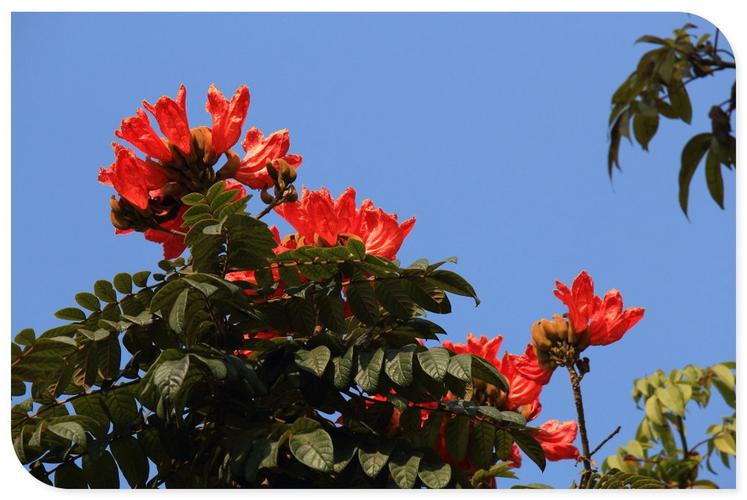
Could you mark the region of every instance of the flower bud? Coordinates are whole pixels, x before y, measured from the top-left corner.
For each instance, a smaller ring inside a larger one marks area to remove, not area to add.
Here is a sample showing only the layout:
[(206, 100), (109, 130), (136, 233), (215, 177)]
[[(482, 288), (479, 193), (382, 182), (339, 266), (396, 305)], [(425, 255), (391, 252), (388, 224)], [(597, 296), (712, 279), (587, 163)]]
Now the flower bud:
[(260, 194), (260, 197), (263, 202), (268, 205), (274, 202), (275, 199), (274, 196), (270, 194), (267, 190), (268, 189), (263, 189)]
[(234, 177), (237, 172), (240, 168), (241, 162), (239, 155), (232, 150), (228, 149), (225, 153), (227, 160), (225, 164), (218, 170), (216, 175), (218, 179), (225, 179)]
[(273, 181), (277, 186), (278, 183), (278, 171), (273, 165), (270, 161), (266, 165), (266, 167), (268, 174)]
[(285, 197), (286, 201), (290, 202), (294, 202), (298, 200), (298, 194), (295, 187), (296, 186), (290, 185), (286, 191)]
[(273, 161), (273, 165), (276, 169), (283, 180), (287, 185), (295, 181), (296, 177), (296, 172), (294, 168), (287, 162), (281, 158)]

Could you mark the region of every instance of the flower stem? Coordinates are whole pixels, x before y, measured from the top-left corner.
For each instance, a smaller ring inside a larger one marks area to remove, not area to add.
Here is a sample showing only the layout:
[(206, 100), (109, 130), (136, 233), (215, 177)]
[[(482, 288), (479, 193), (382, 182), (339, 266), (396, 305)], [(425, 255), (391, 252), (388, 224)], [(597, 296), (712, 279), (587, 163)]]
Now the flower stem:
[(575, 405), (576, 407), (583, 454), (580, 458), (584, 466), (584, 471), (581, 478), (579, 486), (580, 489), (584, 488), (592, 474), (590, 449), (587, 431), (580, 384), (581, 380), (578, 374), (573, 366), (569, 364), (566, 367), (568, 371), (574, 396)]

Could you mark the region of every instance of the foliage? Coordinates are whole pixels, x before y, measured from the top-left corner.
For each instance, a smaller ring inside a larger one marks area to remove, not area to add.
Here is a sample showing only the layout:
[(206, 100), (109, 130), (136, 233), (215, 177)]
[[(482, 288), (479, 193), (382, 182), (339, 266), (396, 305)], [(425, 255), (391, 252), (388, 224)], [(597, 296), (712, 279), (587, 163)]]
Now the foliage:
[[(674, 38), (661, 38), (649, 35), (642, 36), (637, 41), (657, 46), (643, 55), (636, 68), (612, 95), (612, 107), (608, 124), (610, 128), (610, 143), (608, 155), (608, 172), (611, 178), (614, 166), (620, 169), (619, 152), (621, 138), (625, 137), (632, 142), (631, 123), (633, 136), (643, 150), (647, 150), (651, 141), (659, 129), (660, 117), (691, 123), (693, 112), (692, 104), (686, 87), (690, 82), (713, 75), (719, 71), (736, 69), (733, 54), (718, 46), (719, 32), (712, 44), (709, 33), (696, 38), (689, 31), (696, 26), (688, 24), (674, 31)], [(736, 167), (736, 143), (731, 124), (736, 107), (736, 83), (732, 83), (730, 97), (720, 104), (711, 107), (708, 114), (712, 124), (711, 131), (697, 134), (688, 141), (682, 151), (679, 178), (679, 201), (683, 212), (687, 215), (690, 183), (698, 166), (705, 156), (705, 178), (711, 196), (720, 207), (724, 208), (724, 191), (721, 166), (731, 169)]]
[[(29, 328), (19, 333), (12, 344), (12, 395), (26, 398), (12, 408), (12, 438), (17, 455), (37, 479), (63, 487), (117, 488), (121, 471), (130, 487), (286, 487), (381, 486), (418, 487), (475, 486), (471, 478), (441, 459), (437, 451), (441, 423), (461, 421), (457, 438), (469, 444), (464, 452), (482, 472), (477, 481), (507, 474), (495, 466), (515, 441), (543, 466), (544, 458), (522, 414), (498, 410), (472, 398), (475, 381), (509, 391), (504, 377), (489, 363), (476, 356), (423, 346), (422, 339), (435, 339), (445, 331), (425, 316), (426, 311), (442, 314), (451, 311), (448, 293), (478, 299), (472, 287), (456, 273), (422, 260), (407, 268), (367, 253), (358, 239), (330, 248), (305, 247), (275, 256), (273, 238), (265, 223), (244, 211), (247, 199), (225, 196), (225, 182), (219, 182), (204, 194), (189, 194), (183, 201), (191, 206), (185, 217), (192, 258), (160, 262), (161, 272), (120, 273), (112, 281), (98, 280), (91, 291), (76, 294), (77, 307), (65, 307), (54, 314), (68, 323), (37, 335)], [(224, 273), (237, 269), (255, 271), (258, 284), (226, 281)], [(403, 411), (397, 433), (386, 431), (393, 411)], [(268, 339), (253, 334), (273, 330), (292, 333)]]
[[(675, 488), (713, 488), (718, 487), (711, 481), (697, 478), (704, 465), (712, 474), (711, 459), (715, 453), (727, 468), (731, 466), (729, 457), (736, 457), (736, 390), (735, 362), (717, 364), (707, 368), (689, 365), (681, 370), (672, 370), (668, 375), (659, 370), (649, 376), (635, 380), (632, 393), (634, 402), (646, 412), (633, 439), (617, 450), (616, 454), (608, 457), (602, 465), (603, 471), (617, 470), (653, 478)], [(714, 386), (728, 406), (735, 410), (732, 415), (724, 417), (722, 423), (711, 425), (708, 429), (708, 436), (695, 444), (688, 445), (687, 429), (685, 423), (688, 404), (693, 403), (703, 409), (711, 402), (711, 393)]]

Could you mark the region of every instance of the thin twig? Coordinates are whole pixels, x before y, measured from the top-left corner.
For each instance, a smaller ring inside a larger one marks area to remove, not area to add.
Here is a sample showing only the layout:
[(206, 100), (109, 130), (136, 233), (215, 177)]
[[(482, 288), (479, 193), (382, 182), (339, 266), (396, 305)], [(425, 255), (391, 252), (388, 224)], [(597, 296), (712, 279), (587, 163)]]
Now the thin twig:
[(604, 439), (603, 438), (602, 442), (598, 445), (590, 452), (589, 457), (590, 458), (601, 448), (610, 440), (617, 434), (621, 431), (621, 426), (618, 426), (615, 430)]

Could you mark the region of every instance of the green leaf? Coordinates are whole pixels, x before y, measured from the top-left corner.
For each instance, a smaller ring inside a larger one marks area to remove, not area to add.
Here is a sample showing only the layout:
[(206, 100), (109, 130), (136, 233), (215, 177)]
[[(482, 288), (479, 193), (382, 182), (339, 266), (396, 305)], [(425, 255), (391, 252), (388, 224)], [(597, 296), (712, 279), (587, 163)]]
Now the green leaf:
[(393, 350), (387, 351), (386, 355), (385, 372), (392, 382), (403, 387), (409, 386), (413, 381), (413, 357), (415, 346), (406, 346), (398, 350)]
[(457, 462), (461, 462), (467, 454), (470, 438), (470, 418), (462, 415), (457, 415), (449, 420), (446, 425), (445, 432), (445, 437), (446, 445), (449, 455)]
[(668, 385), (664, 387), (658, 387), (656, 390), (656, 395), (659, 401), (668, 409), (680, 417), (684, 416), (684, 412), (685, 406), (683, 396), (679, 388), (675, 385)]
[(191, 193), (182, 197), (181, 200), (183, 204), (191, 206), (206, 202), (204, 195), (197, 193)]
[(509, 386), (503, 375), (490, 363), (489, 363), (480, 357), (475, 355), (471, 355), (471, 373), (472, 377), (493, 385), (506, 392), (509, 392)]
[(482, 421), (476, 421), (470, 435), (468, 451), (469, 460), (472, 465), (479, 468), (483, 468), (491, 466), (494, 462), (493, 457), (493, 448), (496, 440), (495, 433), (496, 429), (492, 424)]
[(169, 326), (178, 334), (184, 333), (184, 330), (186, 318), (187, 305), (188, 305), (190, 289), (186, 288), (180, 292), (171, 309), (169, 316)]
[(495, 429), (495, 437), (494, 441), (497, 458), (501, 460), (507, 460), (512, 452), (513, 436), (505, 430), (501, 429)]
[(78, 304), (86, 309), (93, 311), (99, 311), (101, 307), (99, 299), (94, 295), (90, 293), (86, 292), (82, 292), (75, 295), (75, 299)]
[(677, 81), (667, 86), (668, 93), (671, 104), (673, 110), (685, 123), (690, 124), (692, 119), (692, 105), (686, 88), (682, 81)]
[(347, 388), (349, 385), (353, 364), (353, 349), (351, 346), (343, 356), (336, 357), (332, 360), (334, 369), (333, 380), (335, 387), (339, 389)]
[(348, 287), (346, 292), (349, 306), (354, 315), (365, 324), (369, 325), (373, 325), (379, 320), (379, 308), (374, 290), (366, 280), (365, 282), (352, 282)]
[(392, 442), (386, 441), (380, 441), (377, 446), (367, 446), (363, 447), (358, 450), (358, 459), (362, 469), (368, 477), (375, 478), (387, 463), (393, 450), (393, 446)]
[(120, 293), (124, 294), (128, 294), (132, 293), (132, 277), (127, 273), (117, 273), (113, 279), (114, 286)]
[(736, 382), (736, 378), (730, 369), (726, 365), (722, 364), (716, 364), (718, 365), (711, 366), (710, 369), (725, 385), (729, 390), (734, 390)]
[(97, 297), (106, 302), (111, 303), (116, 302), (117, 298), (116, 293), (111, 283), (105, 280), (97, 280), (94, 285), (94, 292)]
[(450, 358), (447, 370), (448, 373), (460, 381), (468, 383), (472, 381), (472, 354), (458, 354)]
[(529, 435), (521, 433), (514, 433), (513, 436), (514, 440), (522, 451), (543, 471), (544, 471), (546, 464), (546, 458), (543, 450), (540, 444), (535, 438)]
[(148, 460), (142, 448), (136, 439), (130, 436), (111, 441), (111, 451), (121, 471), (131, 488), (143, 488), (148, 478), (149, 470)]
[(633, 120), (633, 131), (636, 139), (644, 150), (648, 152), (648, 146), (650, 141), (657, 132), (659, 124), (659, 117), (658, 113), (651, 116), (638, 113), (636, 113)]
[(417, 355), (418, 361), (420, 366), (426, 374), (430, 376), (434, 380), (438, 382), (442, 382), (449, 365), (450, 354), (448, 350), (440, 347), (436, 347), (419, 353)]
[(713, 443), (716, 448), (720, 451), (729, 455), (736, 456), (736, 443), (733, 435), (725, 432), (720, 434), (713, 439)]
[(138, 418), (139, 414), (134, 396), (129, 388), (121, 388), (117, 389), (106, 391), (105, 403), (112, 421), (116, 425), (128, 425), (132, 423)]
[(151, 274), (150, 271), (141, 271), (133, 274), (132, 279), (135, 284), (139, 287), (146, 287), (148, 278)]
[(63, 438), (83, 446), (87, 445), (87, 439), (85, 430), (81, 424), (75, 421), (63, 421), (48, 425), (48, 430), (53, 433)]
[(424, 462), (421, 466), (418, 475), (423, 483), (423, 484), (432, 489), (436, 489), (445, 488), (449, 483), (451, 479), (451, 466), (445, 463), (435, 464)]
[(96, 459), (92, 459), (90, 454), (85, 454), (82, 460), (83, 470), (86, 479), (91, 488), (102, 489), (116, 489), (120, 488), (119, 473), (113, 457), (108, 451), (103, 451)]
[(295, 353), (295, 362), (298, 367), (318, 377), (322, 376), (331, 358), (331, 352), (329, 348), (323, 345), (321, 345), (310, 351), (300, 350)]
[(97, 365), (99, 374), (105, 379), (113, 379), (119, 375), (121, 360), (121, 347), (118, 339), (116, 335), (110, 335), (109, 338), (97, 344)]
[(389, 468), (392, 478), (399, 488), (406, 489), (413, 488), (418, 477), (418, 473), (421, 460), (423, 454), (415, 453), (409, 456), (401, 455), (393, 457), (389, 462)]
[(290, 439), (289, 444), (290, 449), (294, 457), (300, 462), (315, 470), (323, 472), (327, 472), (332, 470), (334, 463), (334, 452), (332, 440), (328, 433), (322, 429), (317, 429), (313, 431), (299, 434), (293, 434)]
[(35, 331), (30, 328), (26, 328), (19, 332), (14, 339), (16, 343), (21, 345), (28, 346), (33, 345), (36, 341), (35, 335)]
[(712, 134), (708, 133), (701, 133), (690, 139), (683, 149), (681, 157), (681, 166), (679, 174), (679, 201), (683, 212), (687, 215), (689, 192), (689, 187), (693, 176), (698, 166), (706, 152), (710, 146)]
[(410, 298), (401, 282), (397, 280), (389, 280), (387, 281), (380, 281), (376, 282), (375, 293), (376, 297), (383, 307), (395, 317), (401, 319), (408, 319), (414, 315), (416, 305), (413, 300)]
[(446, 270), (440, 269), (434, 271), (428, 275), (427, 279), (431, 282), (448, 292), (459, 295), (473, 298), (476, 305), (479, 305), (480, 301), (474, 289), (466, 280), (456, 273)]
[(646, 399), (645, 407), (646, 417), (654, 423), (654, 424), (662, 426), (665, 425), (665, 420), (662, 413), (660, 403), (657, 396), (653, 395)]
[(355, 382), (365, 391), (369, 393), (374, 393), (379, 384), (379, 380), (384, 358), (384, 352), (381, 348), (373, 352), (363, 352), (358, 354), (358, 370), (355, 377)]
[(54, 316), (60, 319), (71, 321), (82, 321), (86, 319), (86, 315), (83, 311), (77, 308), (72, 307), (68, 307), (59, 310), (54, 313)]
[(724, 188), (721, 170), (721, 164), (713, 148), (711, 148), (706, 156), (705, 171), (707, 186), (714, 201), (718, 204), (721, 209), (724, 209)]
[(55, 472), (55, 486), (59, 488), (70, 489), (84, 489), (88, 487), (83, 471), (78, 466), (71, 462), (67, 462), (59, 466)]

